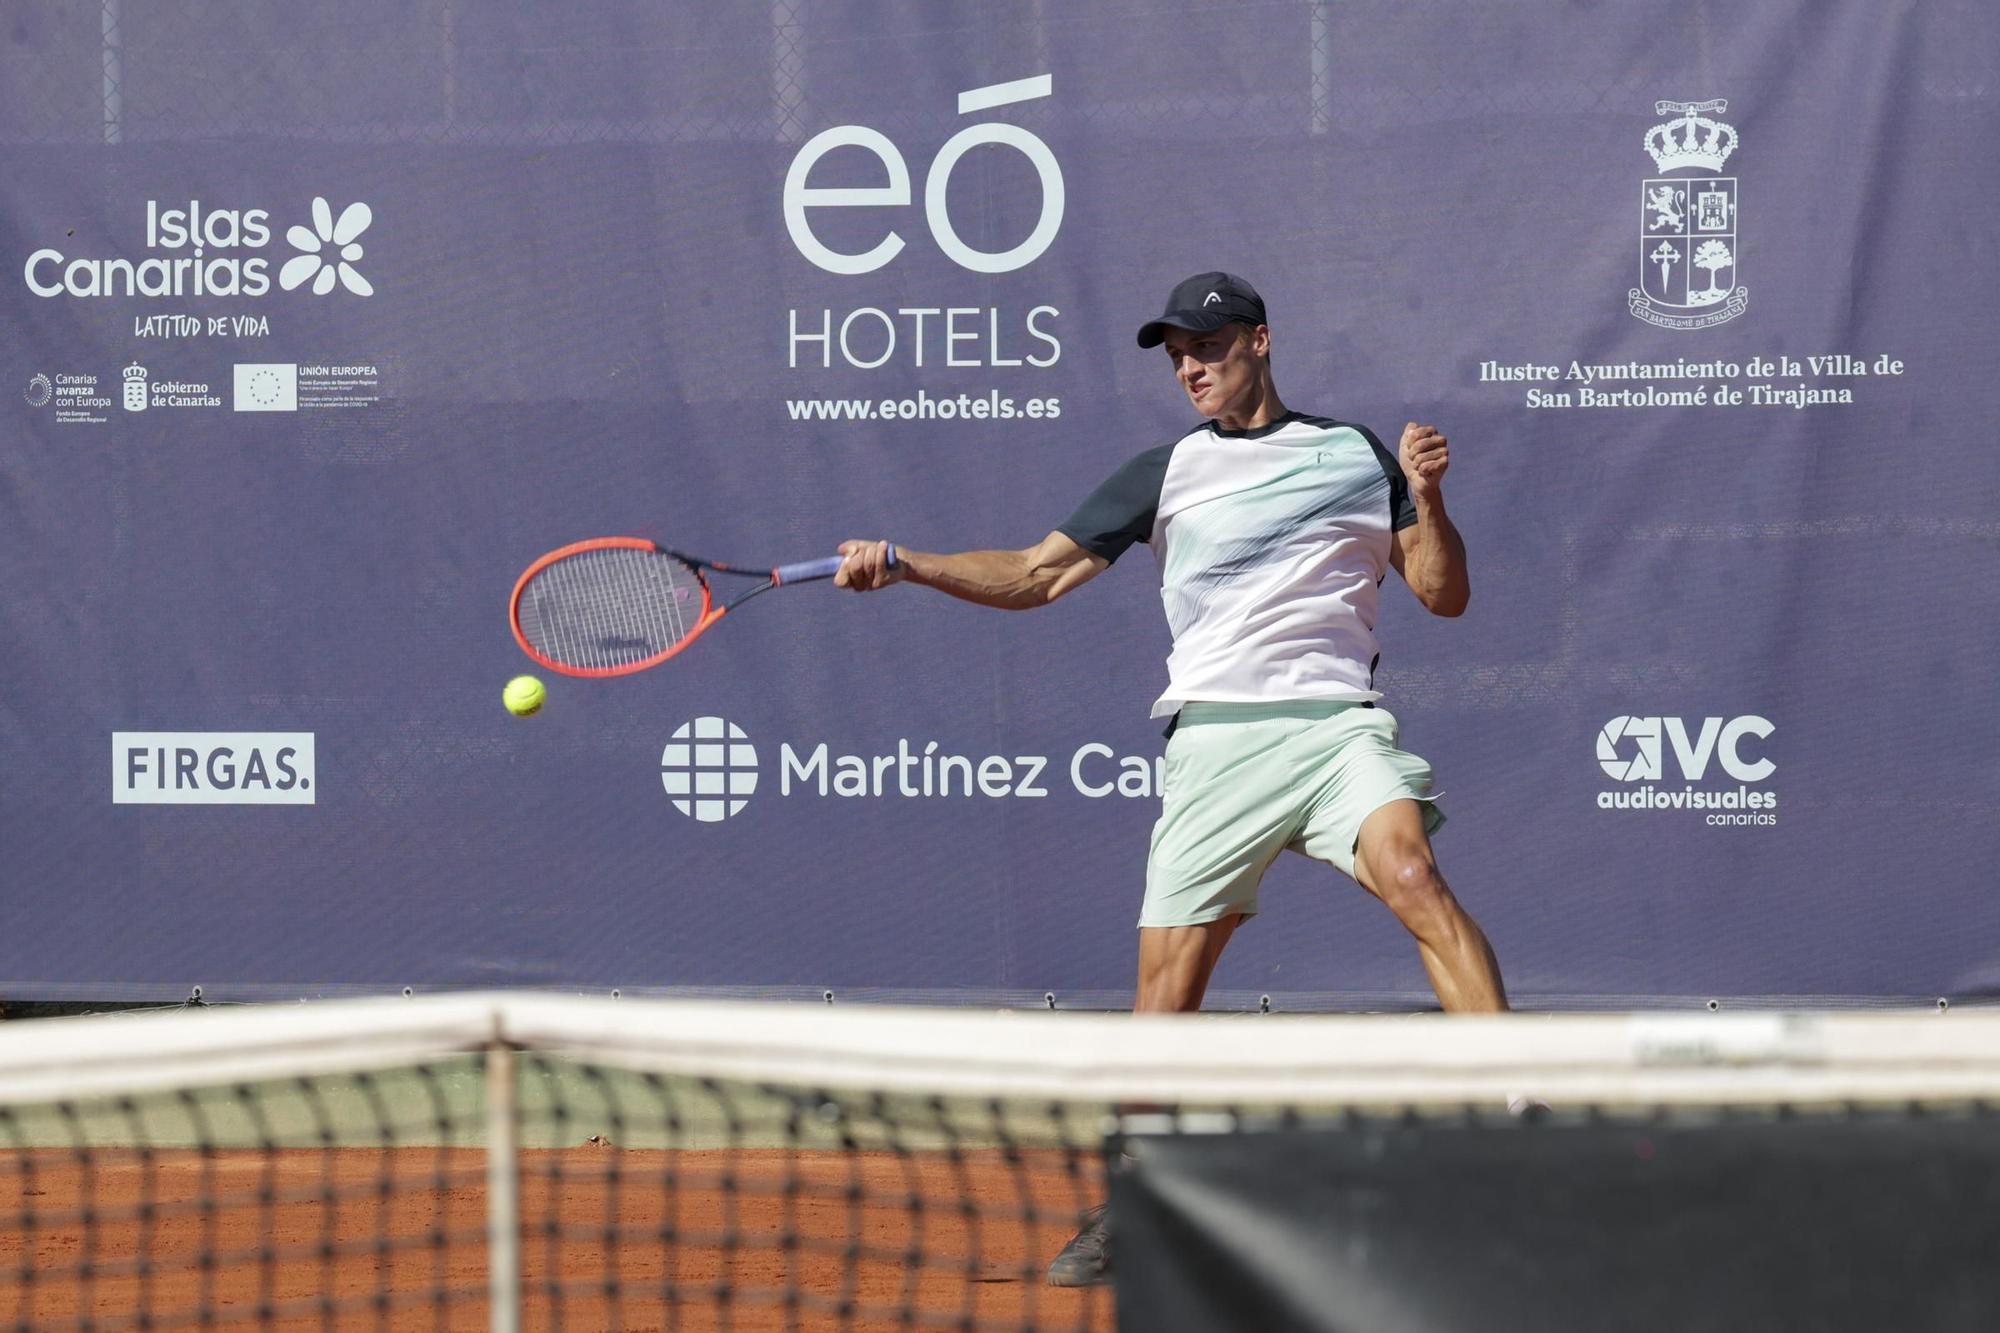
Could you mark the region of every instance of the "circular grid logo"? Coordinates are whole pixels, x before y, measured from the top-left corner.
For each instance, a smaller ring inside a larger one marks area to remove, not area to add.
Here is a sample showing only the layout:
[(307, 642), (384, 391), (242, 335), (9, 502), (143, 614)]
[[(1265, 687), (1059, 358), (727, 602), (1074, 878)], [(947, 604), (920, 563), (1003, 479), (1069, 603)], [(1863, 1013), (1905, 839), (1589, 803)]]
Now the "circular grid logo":
[(661, 755), (662, 785), (677, 810), (702, 822), (718, 822), (740, 812), (757, 786), (758, 762), (756, 751), (743, 730), (723, 718), (699, 717), (677, 728)]
[(25, 392), (26, 401), (32, 406), (38, 408), (48, 404), (52, 395), (52, 384), (44, 373), (37, 373), (31, 379)]

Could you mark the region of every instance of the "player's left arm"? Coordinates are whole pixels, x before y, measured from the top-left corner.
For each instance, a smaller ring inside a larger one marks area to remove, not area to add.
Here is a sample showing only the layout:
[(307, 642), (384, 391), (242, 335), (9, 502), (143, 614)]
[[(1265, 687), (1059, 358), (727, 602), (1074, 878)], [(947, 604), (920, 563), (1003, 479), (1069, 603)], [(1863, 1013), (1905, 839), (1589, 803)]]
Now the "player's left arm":
[(1434, 427), (1409, 422), (1398, 446), (1398, 460), (1405, 478), (1417, 521), (1394, 531), (1390, 561), (1426, 609), (1439, 616), (1454, 617), (1463, 614), (1469, 601), (1470, 589), (1465, 544), (1446, 511), (1441, 484), (1449, 464), (1448, 439)]

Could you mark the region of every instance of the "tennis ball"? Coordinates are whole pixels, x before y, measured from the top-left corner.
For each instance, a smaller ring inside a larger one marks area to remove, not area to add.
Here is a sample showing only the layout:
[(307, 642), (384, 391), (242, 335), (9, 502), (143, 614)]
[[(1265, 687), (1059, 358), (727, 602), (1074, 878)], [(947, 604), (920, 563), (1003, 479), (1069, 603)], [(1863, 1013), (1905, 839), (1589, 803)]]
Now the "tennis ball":
[(510, 680), (503, 689), (503, 701), (508, 710), (517, 716), (524, 717), (531, 716), (540, 710), (545, 700), (546, 692), (542, 682), (533, 675), (521, 675)]

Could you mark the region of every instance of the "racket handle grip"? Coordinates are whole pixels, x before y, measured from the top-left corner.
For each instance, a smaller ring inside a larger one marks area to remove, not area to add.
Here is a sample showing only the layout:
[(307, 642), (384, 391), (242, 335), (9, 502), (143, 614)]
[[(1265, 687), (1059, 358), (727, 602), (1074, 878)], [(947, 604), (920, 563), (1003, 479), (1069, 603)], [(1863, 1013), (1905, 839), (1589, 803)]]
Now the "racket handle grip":
[[(841, 556), (833, 556), (781, 566), (773, 571), (773, 582), (777, 585), (826, 579), (831, 577), (840, 569), (845, 559)], [(887, 548), (887, 567), (894, 570), (899, 563), (895, 546), (891, 542)]]
[(838, 571), (844, 560), (840, 555), (780, 566), (773, 571), (773, 582), (779, 585), (830, 578)]

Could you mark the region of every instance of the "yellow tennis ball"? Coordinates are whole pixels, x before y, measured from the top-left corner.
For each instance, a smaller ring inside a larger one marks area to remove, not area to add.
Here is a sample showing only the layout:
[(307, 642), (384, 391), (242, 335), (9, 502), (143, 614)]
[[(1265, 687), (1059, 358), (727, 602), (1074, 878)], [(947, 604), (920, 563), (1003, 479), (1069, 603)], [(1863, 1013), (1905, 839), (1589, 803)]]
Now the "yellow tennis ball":
[(532, 675), (521, 675), (510, 680), (503, 689), (503, 701), (508, 710), (517, 716), (525, 717), (533, 715), (541, 709), (546, 697), (546, 691), (541, 681)]

